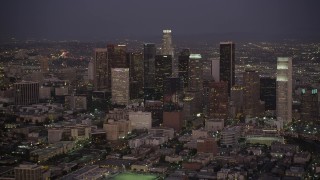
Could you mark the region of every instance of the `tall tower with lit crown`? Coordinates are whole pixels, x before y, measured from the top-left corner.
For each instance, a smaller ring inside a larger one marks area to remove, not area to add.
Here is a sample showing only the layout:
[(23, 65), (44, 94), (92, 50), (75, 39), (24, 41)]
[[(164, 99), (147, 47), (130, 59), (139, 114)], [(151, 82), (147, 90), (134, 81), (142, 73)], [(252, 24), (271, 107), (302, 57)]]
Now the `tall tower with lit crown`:
[(278, 57), (277, 62), (277, 67), (276, 88), (276, 108), (277, 118), (279, 121), (283, 121), (284, 124), (290, 123), (292, 120), (292, 59), (288, 57)]
[(178, 64), (175, 59), (174, 56), (174, 50), (172, 40), (172, 31), (168, 29), (164, 30), (163, 31), (162, 45), (161, 54), (164, 55), (170, 55), (172, 58), (172, 76), (177, 77), (178, 75)]

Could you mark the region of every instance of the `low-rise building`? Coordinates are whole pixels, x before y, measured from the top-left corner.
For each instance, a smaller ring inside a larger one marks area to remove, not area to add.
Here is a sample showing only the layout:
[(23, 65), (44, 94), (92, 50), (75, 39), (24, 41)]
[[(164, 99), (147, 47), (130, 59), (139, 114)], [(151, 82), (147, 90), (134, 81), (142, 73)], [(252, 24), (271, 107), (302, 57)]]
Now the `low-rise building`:
[(222, 119), (209, 119), (205, 121), (205, 130), (210, 131), (221, 131), (224, 127), (224, 120)]

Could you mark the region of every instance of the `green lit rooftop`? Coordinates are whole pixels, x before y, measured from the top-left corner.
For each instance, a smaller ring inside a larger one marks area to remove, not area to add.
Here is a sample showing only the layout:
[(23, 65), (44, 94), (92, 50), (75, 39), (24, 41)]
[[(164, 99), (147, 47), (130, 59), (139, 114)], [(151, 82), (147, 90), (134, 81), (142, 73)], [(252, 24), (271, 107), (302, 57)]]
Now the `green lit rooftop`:
[(158, 179), (158, 176), (151, 174), (145, 174), (129, 173), (123, 173), (119, 174), (112, 178), (114, 180), (154, 180)]

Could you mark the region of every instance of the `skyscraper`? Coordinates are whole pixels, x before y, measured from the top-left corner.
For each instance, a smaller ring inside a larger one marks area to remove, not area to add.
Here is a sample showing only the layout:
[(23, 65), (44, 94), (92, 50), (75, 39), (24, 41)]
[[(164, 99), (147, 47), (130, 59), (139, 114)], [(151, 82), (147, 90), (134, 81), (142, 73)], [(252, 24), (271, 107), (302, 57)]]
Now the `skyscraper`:
[(301, 109), (300, 107), (301, 113), (301, 120), (308, 122), (315, 122), (319, 120), (319, 98), (318, 89), (310, 87), (306, 87), (308, 88), (303, 88), (301, 91)]
[(253, 117), (254, 116), (258, 116), (262, 110), (262, 108), (260, 104), (260, 81), (258, 72), (257, 72), (253, 70), (246, 70), (243, 74), (243, 81), (244, 93), (243, 91), (244, 99), (243, 97), (244, 103), (244, 114), (247, 116)]
[(230, 97), (230, 92), (231, 88), (235, 83), (235, 44), (232, 42), (221, 42), (220, 45), (220, 80), (228, 82), (228, 94)]
[(145, 45), (144, 43), (144, 54), (143, 52), (144, 60), (144, 87), (147, 88), (154, 87), (155, 85), (155, 63), (156, 49), (155, 44), (150, 43), (146, 43)]
[(111, 86), (111, 83), (110, 85), (108, 80), (109, 76), (109, 67), (108, 50), (105, 48), (96, 48), (94, 52), (93, 72), (94, 76), (94, 89), (97, 90), (104, 90)]
[(178, 110), (181, 108), (180, 106), (182, 102), (183, 88), (183, 84), (180, 78), (169, 77), (164, 79), (163, 90), (163, 103), (164, 111), (169, 111)]
[(173, 58), (174, 54), (174, 51), (172, 45), (172, 39), (171, 30), (163, 30), (162, 48), (162, 50), (161, 54), (164, 55), (171, 55)]
[(163, 30), (162, 47), (161, 51), (161, 55), (171, 55), (172, 59), (172, 72), (174, 77), (176, 77), (178, 72), (177, 65), (178, 67), (176, 60), (175, 62), (174, 54), (174, 50), (172, 40), (172, 31), (168, 29), (164, 30)]
[(183, 49), (178, 57), (178, 78), (179, 76), (183, 83), (183, 87), (186, 88), (188, 87), (188, 81), (189, 75), (188, 77), (189, 62), (190, 50), (188, 49)]
[(276, 110), (276, 78), (268, 77), (261, 77), (260, 80), (260, 99), (265, 102), (265, 110)]
[(276, 92), (277, 97), (276, 100), (276, 106), (277, 120), (282, 121), (286, 124), (291, 122), (292, 120), (292, 59), (288, 57), (278, 57), (277, 62)]
[(126, 45), (119, 45), (109, 44), (107, 45), (108, 57), (108, 83), (107, 90), (110, 90), (111, 88), (111, 68), (129, 68), (129, 64), (127, 60), (126, 51)]
[(201, 91), (203, 87), (203, 76), (202, 63), (201, 58), (202, 58), (200, 54), (190, 54), (189, 58), (188, 79), (188, 89), (194, 91)]
[(209, 90), (209, 96), (208, 113), (208, 117), (211, 118), (226, 119), (228, 116), (228, 93), (227, 89), (228, 87), (228, 83), (226, 82), (220, 81), (222, 82), (211, 82), (208, 84)]
[(165, 78), (171, 77), (172, 75), (172, 56), (170, 55), (157, 55), (155, 58), (155, 84), (156, 92), (158, 95), (159, 100), (163, 98), (163, 85)]
[(142, 53), (127, 53), (127, 57), (129, 61), (129, 65), (130, 81), (130, 99), (135, 99), (144, 97), (143, 96), (143, 78), (144, 74), (143, 69), (144, 68), (143, 55)]
[(112, 68), (112, 91), (111, 90), (112, 96), (112, 102), (116, 104), (123, 105), (127, 105), (129, 102), (129, 68)]

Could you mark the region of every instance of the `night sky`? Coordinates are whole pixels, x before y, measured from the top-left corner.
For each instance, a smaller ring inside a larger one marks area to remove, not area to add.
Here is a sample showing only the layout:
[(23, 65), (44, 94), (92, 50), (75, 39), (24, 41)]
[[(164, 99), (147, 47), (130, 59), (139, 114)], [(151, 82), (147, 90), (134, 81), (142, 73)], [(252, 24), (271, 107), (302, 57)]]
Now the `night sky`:
[(161, 30), (167, 28), (171, 28), (176, 36), (183, 35), (206, 34), (214, 33), (217, 34), (225, 33), (252, 34), (266, 38), (278, 35), (288, 35), (292, 36), (313, 38), (319, 41), (320, 33), (320, 0), (1, 0), (0, 5), (0, 41), (9, 37), (15, 37), (19, 39), (41, 39), (45, 38), (51, 40), (78, 40), (93, 41), (113, 38), (130, 37), (135, 37), (146, 38), (154, 36), (161, 36)]

